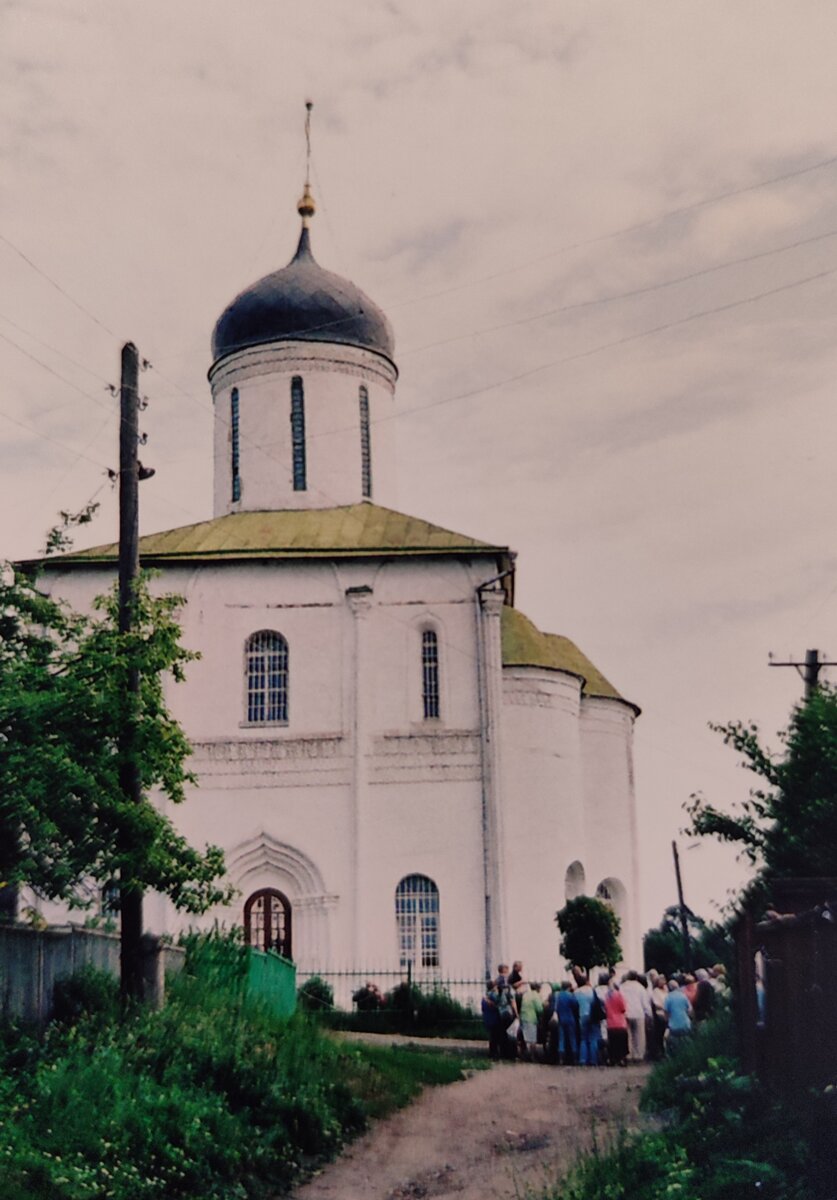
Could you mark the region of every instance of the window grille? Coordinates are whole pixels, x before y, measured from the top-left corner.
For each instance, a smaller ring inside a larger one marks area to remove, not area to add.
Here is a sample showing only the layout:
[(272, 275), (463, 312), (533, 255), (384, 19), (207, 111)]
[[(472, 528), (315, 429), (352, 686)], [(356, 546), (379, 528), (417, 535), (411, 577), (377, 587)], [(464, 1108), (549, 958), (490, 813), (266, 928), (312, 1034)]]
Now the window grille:
[(306, 457), (305, 420), (303, 382), (301, 377), (295, 375), (291, 381), (291, 410), (290, 419), (291, 423), (292, 447), (293, 489), (298, 492), (307, 490)]
[(395, 906), (399, 948), (400, 965), (403, 970), (408, 967), (437, 968), (440, 964), (439, 933), (439, 894), (437, 886), (430, 878), (422, 875), (411, 875), (401, 880), (395, 892)]
[(371, 499), (372, 491), (371, 462), (371, 449), (369, 415), (369, 402), (368, 391), (365, 385), (361, 385), (359, 389), (359, 400), (360, 422), (362, 485), (362, 494), (365, 499)]
[(422, 636), (422, 688), (424, 719), (438, 718), (440, 713), (439, 663), (438, 640), (436, 632), (432, 630), (424, 630)]
[(247, 721), (253, 723), (288, 722), (288, 643), (282, 635), (271, 631), (261, 631), (248, 638), (246, 654), (247, 686)]
[(239, 393), (237, 388), (233, 388), (231, 394), (231, 464), (232, 486), (232, 501), (238, 501), (241, 497), (240, 456)]
[(115, 917), (120, 913), (121, 907), (121, 892), (118, 880), (113, 879), (107, 881), (103, 886), (101, 890), (101, 912), (104, 917), (109, 918)]

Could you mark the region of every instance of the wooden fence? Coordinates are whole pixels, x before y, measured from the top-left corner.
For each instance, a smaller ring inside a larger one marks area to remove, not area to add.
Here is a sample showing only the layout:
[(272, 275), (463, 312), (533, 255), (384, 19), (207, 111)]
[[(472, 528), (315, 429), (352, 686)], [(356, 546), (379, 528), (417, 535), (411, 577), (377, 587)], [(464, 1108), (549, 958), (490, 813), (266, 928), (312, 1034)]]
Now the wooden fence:
[(758, 1073), (773, 1090), (794, 1095), (811, 1088), (821, 1090), (837, 1081), (837, 1022), (832, 1011), (837, 990), (837, 879), (777, 880), (772, 886), (774, 908), (763, 921), (756, 922), (750, 913), (743, 914), (736, 932), (738, 988), (735, 1003), (744, 1068)]

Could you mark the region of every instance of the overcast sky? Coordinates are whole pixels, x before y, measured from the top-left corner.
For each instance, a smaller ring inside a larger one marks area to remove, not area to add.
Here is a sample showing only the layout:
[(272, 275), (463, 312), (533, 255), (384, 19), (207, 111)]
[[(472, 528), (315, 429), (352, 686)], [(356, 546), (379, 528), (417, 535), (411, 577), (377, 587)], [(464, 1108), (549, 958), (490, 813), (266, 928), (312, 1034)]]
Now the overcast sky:
[[(219, 313), (241, 288), (290, 259), (299, 232), (295, 203), (304, 177), (304, 98), (314, 98), (315, 257), (355, 281), (386, 310), (396, 330), (401, 509), (519, 551), (518, 605), (544, 629), (572, 637), (623, 693), (643, 708), (635, 739), (645, 928), (676, 898), (670, 844), (684, 822), (681, 805), (695, 789), (724, 805), (745, 794), (749, 780), (706, 722), (755, 718), (773, 743), (802, 687), (794, 670), (768, 670), (767, 652), (802, 658), (808, 646), (837, 655), (835, 522), (837, 195), (837, 8), (814, 2), (531, 2), (389, 3), (169, 0), (0, 0), (0, 365), (0, 556), (35, 555), (58, 510), (101, 499), (101, 513), (79, 546), (115, 537), (116, 502), (103, 473), (117, 462), (115, 404), (104, 388), (118, 381), (120, 343), (131, 338), (155, 368), (145, 373), (147, 460), (158, 473), (142, 490), (142, 528), (148, 532), (211, 517), (210, 333)], [(680, 838), (688, 903), (708, 917), (742, 875), (731, 856)]]

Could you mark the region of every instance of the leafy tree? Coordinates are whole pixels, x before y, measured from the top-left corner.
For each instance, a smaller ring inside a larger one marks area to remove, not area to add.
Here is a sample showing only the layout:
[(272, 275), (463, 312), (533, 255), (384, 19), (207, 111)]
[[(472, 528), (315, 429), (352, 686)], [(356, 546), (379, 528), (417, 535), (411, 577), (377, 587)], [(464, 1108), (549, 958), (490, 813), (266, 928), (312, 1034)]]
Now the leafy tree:
[(743, 758), (742, 765), (762, 781), (730, 814), (714, 807), (698, 794), (687, 805), (693, 834), (712, 836), (740, 847), (742, 857), (757, 869), (756, 888), (766, 889), (771, 878), (833, 876), (837, 859), (837, 691), (823, 685), (794, 710), (788, 729), (779, 735), (784, 745), (784, 754), (777, 756), (762, 746), (757, 725), (738, 722), (713, 727)]
[(588, 971), (596, 965), (612, 966), (621, 960), (622, 954), (618, 939), (621, 931), (620, 920), (609, 904), (596, 898), (582, 895), (569, 900), (554, 918), (562, 935), (559, 951), (569, 964), (581, 967)]
[[(176, 804), (184, 799), (184, 786), (194, 778), (184, 766), (191, 749), (182, 730), (165, 707), (164, 677), (182, 680), (185, 666), (195, 656), (180, 644), (176, 614), (181, 602), (175, 595), (151, 596), (144, 577), (137, 584), (134, 627), (130, 633), (118, 633), (116, 590), (96, 601), (93, 616), (81, 616), (38, 590), (35, 582), (7, 567), (0, 577), (0, 887), (29, 884), (41, 895), (83, 907), (93, 902), (98, 886), (117, 880), (126, 888), (148, 888), (168, 895), (178, 908), (194, 913), (229, 898), (230, 892), (217, 884), (224, 871), (222, 851), (209, 845), (202, 853), (192, 848), (147, 796), (155, 788)], [(119, 734), (126, 716), (133, 724), (132, 759), (140, 776), (142, 802), (128, 803), (120, 786)], [(139, 690), (133, 697), (127, 682), (132, 669), (139, 674)]]
[[(665, 910), (659, 926), (648, 931), (643, 938), (644, 964), (646, 969), (655, 968), (667, 976), (685, 969), (683, 938), (678, 906), (671, 906)], [(719, 962), (731, 965), (730, 958), (732, 945), (729, 933), (724, 926), (705, 921), (687, 908), (686, 915), (690, 938), (693, 967), (707, 967)]]

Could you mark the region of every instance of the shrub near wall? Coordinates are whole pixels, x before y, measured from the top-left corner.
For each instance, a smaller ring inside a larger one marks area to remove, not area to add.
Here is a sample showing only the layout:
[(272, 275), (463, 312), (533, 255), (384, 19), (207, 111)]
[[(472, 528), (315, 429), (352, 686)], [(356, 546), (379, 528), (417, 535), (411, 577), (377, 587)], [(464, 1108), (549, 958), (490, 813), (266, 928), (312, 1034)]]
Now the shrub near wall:
[(368, 1112), (382, 1112), (414, 1095), (423, 1080), (446, 1083), (460, 1076), (460, 1063), (414, 1054), (376, 1054), (332, 1043), (301, 1015), (282, 1022), (259, 1004), (219, 984), (217, 976), (184, 975), (173, 983), (168, 1006), (161, 1012), (142, 1011), (114, 1020), (105, 984), (100, 990), (88, 980), (83, 990), (95, 1010), (79, 1018), (76, 988), (66, 1024), (52, 1024), (40, 1039), (7, 1028), (0, 1041), (0, 1194), (5, 1200), (182, 1200), (240, 1200), (277, 1195), (311, 1163), (336, 1152), (343, 1140), (365, 1126)]
[(761, 1088), (754, 1077), (742, 1074), (731, 1050), (735, 1041), (727, 1014), (706, 1025), (675, 1057), (656, 1067), (643, 1094), (642, 1107), (658, 1116), (664, 1127), (651, 1133), (623, 1137), (612, 1150), (587, 1155), (564, 1183), (544, 1194), (543, 1200), (738, 1200), (749, 1196), (762, 1200), (830, 1200), (834, 1192), (818, 1190), (812, 1152), (810, 1114), (801, 1109), (790, 1112)]
[(444, 989), (438, 988), (426, 993), (416, 986), (405, 982), (398, 985), (384, 998), (381, 1007), (365, 1007), (359, 1002), (356, 1012), (325, 1011), (320, 1019), (330, 1028), (387, 1034), (401, 1034), (416, 1037), (437, 1037), (470, 1040), (484, 1040), (485, 1034), (482, 1019), (452, 998)]

